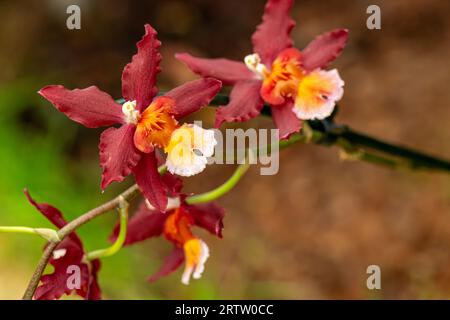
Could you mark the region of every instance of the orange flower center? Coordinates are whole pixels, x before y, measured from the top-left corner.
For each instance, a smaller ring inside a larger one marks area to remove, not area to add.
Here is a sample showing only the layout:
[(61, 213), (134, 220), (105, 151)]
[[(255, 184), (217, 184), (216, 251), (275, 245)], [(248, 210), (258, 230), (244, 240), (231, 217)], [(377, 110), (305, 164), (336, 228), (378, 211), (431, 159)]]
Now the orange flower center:
[(178, 123), (170, 113), (175, 103), (174, 99), (167, 97), (158, 97), (143, 111), (137, 123), (134, 138), (134, 142), (137, 149), (145, 153), (148, 153), (153, 151), (155, 147), (164, 148), (169, 144), (170, 138), (174, 130), (178, 127)]
[(295, 98), (297, 94), (299, 84), (305, 74), (301, 66), (301, 52), (294, 48), (283, 50), (272, 65), (272, 69), (264, 79), (261, 91), (262, 98), (268, 103), (276, 106), (284, 103), (287, 98)]
[(193, 226), (194, 222), (192, 218), (187, 214), (183, 208), (179, 207), (172, 212), (166, 220), (164, 227), (164, 234), (167, 239), (172, 242), (181, 247), (187, 242), (195, 238), (191, 231), (191, 227)]

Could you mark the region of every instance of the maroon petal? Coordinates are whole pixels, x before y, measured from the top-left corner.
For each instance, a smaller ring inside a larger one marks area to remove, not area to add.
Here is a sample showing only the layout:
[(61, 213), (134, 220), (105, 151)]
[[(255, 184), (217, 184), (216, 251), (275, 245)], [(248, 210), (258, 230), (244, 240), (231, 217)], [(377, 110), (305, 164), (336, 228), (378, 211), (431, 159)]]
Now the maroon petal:
[(183, 184), (182, 180), (178, 177), (172, 174), (167, 172), (161, 178), (165, 187), (166, 190), (169, 196), (174, 197), (179, 196), (180, 193), (183, 186)]
[(119, 128), (110, 128), (106, 130), (101, 134), (99, 147), (100, 151), (100, 165), (103, 169), (101, 187), (104, 190), (108, 185), (114, 181), (118, 182), (123, 181), (125, 177), (132, 173), (132, 169), (136, 166), (142, 154), (135, 148), (134, 139), (135, 125), (124, 125)]
[(199, 110), (202, 107), (207, 106), (214, 97), (221, 89), (221, 81), (211, 78), (206, 78), (204, 79), (200, 79), (189, 82), (170, 91), (165, 95), (174, 99), (176, 101), (175, 106), (172, 110), (172, 112), (176, 118), (181, 118)]
[[(29, 202), (40, 212), (52, 223), (59, 229), (65, 226), (67, 223), (62, 214), (60, 210), (46, 203), (37, 203), (31, 196), (27, 189), (25, 189), (24, 192)], [(81, 239), (74, 232), (69, 235), (71, 239), (77, 243), (77, 245), (81, 247), (82, 245)]]
[(220, 127), (223, 122), (233, 122), (235, 121), (242, 122), (257, 116), (260, 112), (264, 105), (264, 103), (260, 96), (261, 81), (257, 80), (250, 81), (241, 81), (236, 83), (231, 92), (229, 105), (221, 106), (217, 109), (216, 114), (215, 126), (216, 128)]
[(156, 158), (154, 152), (148, 154), (144, 154), (138, 164), (134, 169), (135, 180), (144, 196), (156, 209), (162, 212), (165, 211), (167, 204), (168, 199), (167, 198), (166, 188), (163, 183), (162, 179), (158, 171)]
[(89, 282), (89, 286), (87, 294), (85, 298), (88, 300), (101, 300), (101, 291), (100, 287), (98, 283), (98, 273), (100, 269), (101, 265), (100, 260), (98, 259), (94, 259), (96, 260), (91, 261), (91, 268), (89, 278), (90, 278)]
[(303, 59), (302, 64), (306, 71), (311, 71), (317, 68), (325, 68), (328, 64), (334, 60), (339, 56), (346, 44), (348, 39), (348, 30), (344, 29), (338, 29), (333, 31), (323, 34), (314, 39), (302, 52)]
[[(165, 221), (168, 215), (157, 211), (148, 209), (144, 201), (143, 200), (137, 211), (129, 221), (128, 225), (127, 234), (125, 242), (125, 245), (130, 245), (147, 239), (153, 237), (162, 235), (163, 230)], [(112, 242), (116, 240), (118, 235), (119, 229), (119, 225), (116, 226), (110, 238)]]
[(145, 34), (137, 44), (138, 51), (133, 57), (131, 62), (125, 66), (122, 75), (122, 94), (124, 99), (131, 101), (136, 100), (138, 110), (143, 111), (151, 102), (153, 97), (157, 94), (156, 80), (157, 74), (161, 71), (160, 67), (161, 57), (159, 50), (162, 43), (157, 38), (157, 33), (150, 25), (146, 24), (145, 27)]
[(285, 103), (287, 104), (276, 106), (272, 106), (271, 109), (272, 116), (276, 126), (279, 130), (279, 139), (286, 139), (292, 134), (299, 131), (301, 127), (301, 120), (298, 119), (292, 110), (293, 104), (292, 102)]
[(54, 207), (46, 203), (37, 203), (31, 196), (28, 190), (26, 189), (25, 188), (24, 192), (29, 202), (40, 212), (52, 223), (58, 228), (61, 228), (67, 224), (67, 223), (62, 214), (61, 211)]
[(164, 276), (166, 276), (178, 269), (182, 264), (184, 261), (184, 254), (183, 249), (179, 248), (175, 248), (170, 255), (166, 258), (161, 267), (157, 272), (148, 278), (148, 281), (152, 282), (155, 281)]
[(257, 28), (252, 37), (252, 41), (254, 48), (254, 52), (259, 54), (263, 63), (270, 67), (272, 63), (281, 51), (292, 46), (293, 42), (290, 36), (290, 34), (296, 23), (290, 18), (290, 12), (293, 4), (293, 0), (269, 0), (266, 5), (262, 23)]
[(108, 126), (119, 123), (123, 123), (123, 114), (120, 105), (116, 103), (112, 97), (106, 93), (100, 90), (95, 85), (84, 89), (79, 89), (69, 90), (60, 85), (50, 85), (41, 89), (38, 93), (53, 104), (59, 110), (72, 120), (77, 122), (87, 127), (92, 128), (104, 126)]
[(221, 238), (222, 238), (223, 223), (223, 219), (225, 214), (225, 210), (221, 207), (215, 203), (211, 202), (206, 204), (198, 205), (192, 205), (187, 207), (189, 213), (194, 219), (196, 225), (200, 227)]
[(77, 266), (80, 270), (80, 288), (78, 291), (83, 297), (82, 288), (87, 288), (87, 286), (89, 277), (87, 265), (82, 263), (81, 262), (85, 253), (82, 248), (70, 238), (65, 238), (58, 246), (55, 250), (66, 250), (65, 255), (58, 259), (50, 258), (50, 264), (54, 266), (54, 271), (52, 274), (48, 274), (41, 277), (41, 284), (37, 289), (35, 295), (35, 299), (40, 300), (51, 300), (60, 298), (64, 294), (69, 294), (74, 290), (67, 287), (67, 281), (71, 274), (67, 272), (70, 266)]
[(203, 77), (212, 77), (221, 80), (224, 85), (231, 85), (243, 80), (250, 80), (255, 78), (255, 74), (249, 70), (243, 62), (235, 61), (223, 58), (211, 59), (207, 59), (194, 57), (187, 53), (177, 53), (175, 57), (186, 64), (193, 72)]

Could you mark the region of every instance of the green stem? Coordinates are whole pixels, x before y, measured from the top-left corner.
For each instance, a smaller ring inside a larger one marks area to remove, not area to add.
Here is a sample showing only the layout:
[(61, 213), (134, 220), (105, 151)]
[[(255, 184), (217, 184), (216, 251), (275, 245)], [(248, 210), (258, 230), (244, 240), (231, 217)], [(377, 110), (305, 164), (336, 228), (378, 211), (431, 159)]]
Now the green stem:
[(122, 198), (120, 202), (118, 210), (120, 219), (120, 227), (118, 236), (116, 240), (113, 245), (107, 248), (94, 251), (86, 254), (86, 260), (93, 260), (97, 259), (111, 256), (117, 253), (122, 247), (125, 241), (127, 232), (128, 218), (128, 211), (129, 205), (127, 201)]
[(0, 226), (0, 232), (3, 233), (17, 233), (28, 234), (37, 235), (49, 241), (59, 241), (59, 239), (57, 231), (49, 228), (35, 228), (19, 226)]
[(224, 183), (218, 187), (212, 190), (202, 194), (191, 196), (186, 199), (186, 203), (191, 204), (206, 203), (214, 200), (222, 196), (231, 190), (239, 181), (249, 168), (251, 166), (247, 160), (245, 163), (239, 165), (231, 177)]

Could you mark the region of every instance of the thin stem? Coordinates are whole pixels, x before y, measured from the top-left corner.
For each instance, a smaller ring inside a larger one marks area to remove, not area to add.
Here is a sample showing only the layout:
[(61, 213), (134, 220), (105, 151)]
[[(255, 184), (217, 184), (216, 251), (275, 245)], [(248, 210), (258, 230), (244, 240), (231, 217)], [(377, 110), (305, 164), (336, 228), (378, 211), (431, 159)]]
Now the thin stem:
[(239, 181), (246, 172), (250, 166), (249, 162), (248, 161), (238, 166), (234, 173), (227, 181), (218, 187), (210, 191), (205, 193), (192, 196), (187, 198), (186, 201), (189, 204), (193, 204), (204, 203), (212, 201), (222, 196), (231, 190)]
[(29, 234), (38, 235), (34, 228), (18, 226), (1, 226), (0, 228), (0, 232), (3, 233), (20, 233)]
[(33, 296), (41, 278), (42, 274), (46, 267), (53, 253), (59, 242), (54, 242), (50, 241), (47, 245), (32, 276), (25, 292), (22, 299), (25, 300), (32, 300)]
[(120, 227), (118, 236), (116, 240), (113, 245), (107, 248), (94, 251), (86, 254), (86, 260), (92, 260), (111, 256), (117, 253), (122, 247), (125, 241), (127, 232), (128, 218), (128, 213), (129, 203), (124, 199), (120, 203), (118, 210), (119, 211)]
[(403, 159), (403, 164), (413, 169), (429, 169), (450, 172), (450, 162), (446, 160), (431, 156), (421, 152), (413, 150), (409, 148), (397, 145), (391, 144), (358, 132), (348, 128), (338, 135), (342, 138), (355, 145), (384, 153), (394, 157)]
[(58, 241), (59, 239), (57, 232), (58, 231), (48, 228), (35, 228), (20, 226), (0, 226), (0, 233), (17, 233), (28, 234), (37, 235), (43, 238), (48, 241)]

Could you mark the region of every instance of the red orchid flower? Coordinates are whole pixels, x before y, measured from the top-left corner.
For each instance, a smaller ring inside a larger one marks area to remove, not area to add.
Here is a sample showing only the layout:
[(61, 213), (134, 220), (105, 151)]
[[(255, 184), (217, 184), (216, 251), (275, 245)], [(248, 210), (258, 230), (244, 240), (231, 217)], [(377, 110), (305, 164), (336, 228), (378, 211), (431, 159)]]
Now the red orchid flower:
[[(165, 175), (166, 183), (171, 191), (171, 195), (166, 213), (162, 213), (154, 209), (148, 201), (144, 200), (139, 207), (137, 211), (129, 221), (125, 245), (129, 245), (154, 237), (163, 235), (168, 240), (173, 243), (175, 247), (171, 254), (166, 258), (161, 268), (156, 273), (149, 277), (149, 281), (154, 281), (175, 271), (185, 262), (185, 266), (182, 278), (182, 283), (188, 284), (191, 276), (195, 279), (199, 279), (204, 269), (204, 265), (209, 255), (209, 249), (205, 242), (193, 234), (191, 230), (193, 226), (199, 226), (222, 239), (223, 220), (225, 212), (221, 207), (214, 203), (198, 205), (188, 205), (185, 201), (185, 195), (180, 195), (181, 181), (172, 178), (173, 176)], [(120, 227), (117, 225), (110, 240), (115, 241)]]
[[(156, 78), (160, 70), (161, 57), (159, 50), (161, 44), (154, 29), (149, 25), (145, 25), (145, 35), (137, 44), (137, 53), (125, 67), (122, 74), (122, 95), (126, 102), (122, 106), (114, 101), (112, 97), (93, 86), (83, 89), (69, 90), (59, 85), (52, 85), (42, 88), (39, 93), (72, 120), (90, 128), (120, 124), (119, 128), (111, 127), (101, 134), (99, 147), (100, 151), (100, 164), (103, 169), (101, 186), (104, 190), (110, 183), (123, 181), (125, 177), (133, 173), (141, 190), (146, 197), (158, 210), (163, 211), (167, 203), (167, 196), (159, 177), (154, 150), (160, 147), (169, 154), (175, 149), (174, 144), (183, 143), (183, 150), (187, 149), (194, 158), (193, 165), (187, 169), (182, 166), (184, 161), (176, 161), (176, 155), (171, 155), (168, 170), (174, 173), (188, 175), (196, 174), (205, 168), (206, 162), (203, 158), (211, 155), (210, 146), (204, 146), (206, 155), (196, 157), (192, 155), (195, 148), (202, 150), (202, 146), (189, 145), (182, 138), (190, 135), (192, 130), (201, 130), (190, 125), (179, 125), (178, 119), (194, 112), (207, 105), (221, 88), (221, 82), (215, 79), (207, 78), (187, 83), (170, 91), (163, 96), (155, 97), (157, 93)], [(173, 135), (181, 130), (182, 134)], [(210, 143), (214, 143), (213, 139), (209, 138)], [(176, 165), (181, 163), (181, 169)]]
[[(90, 300), (97, 300), (101, 299), (101, 291), (98, 284), (97, 275), (100, 268), (100, 261), (97, 259), (90, 261), (84, 260), (85, 252), (81, 240), (76, 233), (72, 233), (62, 241), (56, 248), (49, 262), (54, 268), (54, 273), (46, 275), (41, 277), (41, 284), (36, 290), (34, 298), (38, 300), (49, 300), (58, 299), (64, 294), (70, 295), (74, 290), (80, 297)], [(25, 194), (31, 204), (59, 229), (66, 225), (67, 223), (62, 214), (57, 208), (45, 203), (37, 203), (31, 196), (26, 189)], [(68, 268), (70, 268), (77, 267), (80, 271), (80, 284), (79, 289), (71, 289), (68, 285), (68, 279), (71, 275)]]
[(336, 70), (327, 71), (323, 70), (327, 65), (339, 56), (347, 41), (348, 33), (347, 29), (339, 29), (323, 34), (311, 42), (303, 51), (293, 48), (293, 43), (290, 34), (295, 24), (289, 15), (294, 0), (268, 0), (262, 20), (252, 37), (254, 54), (245, 57), (245, 63), (221, 58), (217, 59), (207, 59), (197, 58), (185, 53), (176, 54), (176, 58), (183, 62), (194, 72), (204, 77), (210, 76), (222, 80), (223, 84), (233, 85), (229, 104), (218, 109), (216, 115), (216, 128), (224, 122), (239, 121), (245, 121), (258, 115), (266, 102), (270, 105), (273, 119), (280, 132), (280, 138), (286, 138), (291, 134), (300, 130), (301, 120), (314, 119), (323, 119), (331, 114), (337, 101), (342, 97), (344, 84)]

